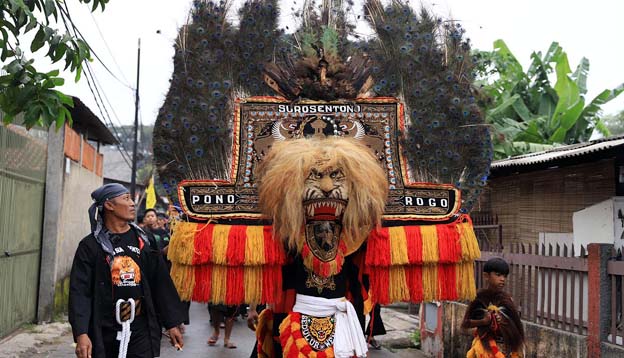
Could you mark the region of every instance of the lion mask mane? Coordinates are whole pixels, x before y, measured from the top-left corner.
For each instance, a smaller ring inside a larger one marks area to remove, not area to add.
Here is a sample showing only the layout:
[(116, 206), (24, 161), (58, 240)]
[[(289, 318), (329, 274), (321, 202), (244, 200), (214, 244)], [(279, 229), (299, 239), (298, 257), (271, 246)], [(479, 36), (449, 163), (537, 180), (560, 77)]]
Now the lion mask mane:
[(335, 137), (322, 139), (298, 139), (276, 142), (261, 162), (258, 173), (260, 205), (265, 215), (272, 219), (275, 234), (287, 243), (289, 248), (301, 252), (304, 241), (301, 230), (305, 223), (306, 211), (303, 203), (306, 196), (306, 180), (319, 173), (338, 172), (342, 178), (343, 195), (347, 202), (342, 218), (342, 237), (349, 252), (355, 251), (367, 237), (371, 229), (380, 224), (388, 194), (388, 183), (386, 174), (370, 149), (356, 140)]

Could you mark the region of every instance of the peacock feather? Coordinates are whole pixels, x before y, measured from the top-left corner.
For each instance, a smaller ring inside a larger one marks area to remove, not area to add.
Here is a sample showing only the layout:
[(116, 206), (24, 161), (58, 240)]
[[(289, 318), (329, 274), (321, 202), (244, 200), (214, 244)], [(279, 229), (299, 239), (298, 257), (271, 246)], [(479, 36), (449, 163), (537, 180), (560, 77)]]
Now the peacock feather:
[(300, 9), (294, 12), (299, 27), (293, 33), (286, 33), (278, 27), (279, 8), (276, 0), (248, 0), (238, 13), (239, 24), (235, 27), (229, 16), (231, 1), (194, 0), (189, 23), (182, 27), (175, 45), (174, 70), (168, 95), (159, 113), (154, 132), (154, 152), (161, 179), (169, 194), (175, 197), (175, 188), (181, 179), (226, 179), (230, 167), (233, 103), (236, 97), (278, 95), (294, 101), (299, 99), (326, 100), (350, 100), (359, 97), (391, 96), (399, 98), (405, 105), (408, 124), (405, 134), (398, 132), (415, 181), (456, 184), (462, 191), (464, 212), (471, 209), (486, 181), (492, 156), (492, 143), (476, 98), (477, 94), (473, 85), (473, 58), (463, 29), (457, 22), (441, 19), (425, 9), (417, 10), (400, 0), (392, 0), (385, 4), (378, 0), (366, 0), (364, 7), (364, 17), (374, 31), (374, 38), (362, 39), (348, 15), (353, 13), (353, 2), (340, 0), (304, 0)]
[(488, 129), (484, 124), (483, 115), (477, 103), (475, 89), (473, 85), (473, 58), (470, 53), (470, 43), (464, 36), (464, 30), (459, 23), (442, 20), (423, 8), (418, 12), (403, 1), (394, 0), (385, 6), (378, 0), (368, 0), (365, 5), (366, 18), (377, 35), (377, 40), (367, 47), (375, 64), (372, 71), (374, 82), (373, 89), (376, 95), (400, 97), (406, 107), (406, 116), (410, 119), (407, 132), (399, 134), (405, 143), (404, 148), (414, 179), (424, 182), (453, 183), (463, 191), (463, 210), (468, 212), (474, 204), (486, 182), (493, 153)]
[(239, 11), (240, 23), (238, 27), (233, 26), (228, 19), (230, 1), (219, 2), (194, 0), (190, 16), (190, 21), (181, 28), (175, 45), (174, 68), (169, 91), (157, 117), (154, 132), (154, 158), (164, 187), (168, 194), (175, 198), (177, 184), (183, 179), (203, 179), (226, 178), (230, 166), (233, 99), (250, 95), (272, 95), (276, 93), (263, 84), (262, 75), (264, 65), (272, 61), (277, 44), (282, 34), (277, 28), (278, 7), (276, 1), (256, 0), (247, 2)]

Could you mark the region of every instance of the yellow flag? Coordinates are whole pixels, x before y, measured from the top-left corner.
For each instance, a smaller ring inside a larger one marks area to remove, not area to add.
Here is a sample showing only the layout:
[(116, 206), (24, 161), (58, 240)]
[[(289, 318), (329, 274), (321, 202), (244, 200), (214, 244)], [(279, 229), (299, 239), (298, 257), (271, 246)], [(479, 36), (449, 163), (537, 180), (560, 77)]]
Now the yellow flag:
[(146, 209), (154, 208), (156, 204), (156, 196), (153, 177), (151, 178), (150, 179), (149, 184), (146, 190)]

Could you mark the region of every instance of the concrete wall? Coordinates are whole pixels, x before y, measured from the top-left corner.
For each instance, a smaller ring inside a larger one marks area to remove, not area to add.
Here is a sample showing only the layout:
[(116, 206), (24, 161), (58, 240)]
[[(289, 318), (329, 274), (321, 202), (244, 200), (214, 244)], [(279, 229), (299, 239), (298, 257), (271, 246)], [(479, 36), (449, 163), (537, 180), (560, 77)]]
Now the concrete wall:
[(606, 343), (602, 343), (601, 346), (601, 358), (619, 358), (624, 357), (624, 347), (620, 346), (616, 346), (611, 344)]
[[(92, 203), (90, 195), (92, 191), (103, 185), (103, 178), (98, 176), (93, 172), (86, 169), (76, 162), (69, 160), (65, 160), (65, 171), (63, 183), (63, 192), (61, 221), (62, 225), (57, 248), (56, 276), (58, 281), (69, 274), (74, 254), (80, 240), (90, 232), (90, 225), (88, 217), (88, 209)], [(69, 163), (69, 174), (67, 169)]]
[[(563, 357), (588, 358), (587, 347), (587, 337), (558, 330), (526, 322), (524, 326), (526, 338), (526, 353), (525, 358), (554, 357)], [(445, 315), (444, 319), (443, 330), (445, 358), (464, 358), (471, 344), (472, 337), (460, 334), (460, 325), (466, 310), (466, 305), (457, 303), (444, 303), (444, 310)], [(622, 357), (623, 349), (614, 355), (603, 355), (603, 357)]]
[(66, 311), (67, 307), (70, 271), (76, 249), (80, 240), (90, 232), (90, 225), (88, 217), (88, 209), (92, 202), (90, 196), (91, 192), (103, 184), (103, 178), (98, 176), (93, 172), (83, 167), (78, 163), (70, 160), (65, 160), (64, 166), (62, 207), (58, 241), (57, 245), (54, 299), (54, 313), (57, 315)]
[(96, 149), (70, 128), (66, 126), (58, 130), (50, 128), (48, 139), (48, 162), (46, 174), (46, 187), (42, 241), (40, 274), (37, 306), (37, 321), (41, 323), (53, 320), (55, 316), (67, 310), (68, 278), (76, 249), (80, 240), (90, 232), (90, 226), (88, 216), (88, 209), (91, 204), (90, 192), (103, 184), (103, 178), (95, 173), (99, 172), (97, 164), (99, 156)]

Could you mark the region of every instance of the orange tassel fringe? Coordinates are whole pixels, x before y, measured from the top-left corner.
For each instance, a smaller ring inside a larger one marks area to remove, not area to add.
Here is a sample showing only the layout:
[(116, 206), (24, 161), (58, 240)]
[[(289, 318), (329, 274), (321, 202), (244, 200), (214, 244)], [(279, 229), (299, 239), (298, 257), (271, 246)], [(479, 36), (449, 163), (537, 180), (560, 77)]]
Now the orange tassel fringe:
[(278, 240), (273, 238), (271, 226), (255, 226), (202, 224), (183, 222), (176, 224), (169, 249), (169, 258), (172, 262), (171, 276), (182, 300), (230, 304), (275, 302), (281, 294), (281, 267), (285, 260), (285, 255)]
[[(173, 264), (171, 274), (182, 300), (231, 304), (275, 302), (281, 294), (281, 267), (285, 262), (285, 253), (279, 240), (273, 237), (271, 226), (258, 226), (203, 224), (183, 222), (175, 225), (169, 248), (169, 257)], [(384, 304), (397, 301), (470, 300), (475, 297), (473, 261), (481, 255), (470, 217), (464, 216), (452, 223), (435, 225), (383, 227), (373, 230), (368, 237), (365, 264), (370, 280), (370, 290), (375, 301)], [(306, 244), (302, 253), (307, 267), (312, 268), (316, 273), (325, 277), (338, 273), (344, 260), (342, 246), (336, 260), (329, 262), (322, 262), (313, 256)]]
[(369, 235), (365, 261), (370, 278), (372, 296), (376, 302), (383, 304), (400, 301), (417, 302), (439, 300), (472, 300), (476, 294), (474, 276), (474, 260), (480, 256), (477, 240), (469, 217), (465, 216), (453, 223), (433, 225), (388, 227), (375, 230)]

